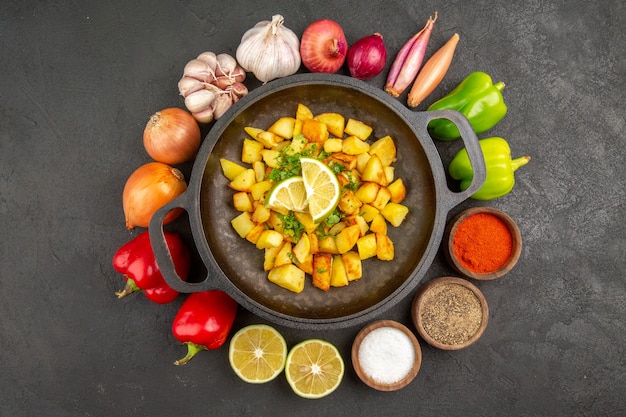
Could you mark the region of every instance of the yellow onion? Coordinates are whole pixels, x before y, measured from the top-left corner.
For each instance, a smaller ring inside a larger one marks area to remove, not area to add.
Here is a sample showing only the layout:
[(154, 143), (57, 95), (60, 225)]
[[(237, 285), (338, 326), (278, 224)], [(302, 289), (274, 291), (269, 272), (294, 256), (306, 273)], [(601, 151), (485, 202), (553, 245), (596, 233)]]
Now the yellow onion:
[(156, 161), (168, 164), (179, 164), (193, 159), (196, 155), (200, 146), (201, 134), (198, 124), (192, 115), (183, 109), (177, 108), (168, 108), (155, 113), (151, 116), (144, 130), (143, 137), (144, 146), (148, 154)]
[[(132, 229), (137, 226), (142, 227), (148, 227), (153, 214), (160, 208), (187, 190), (187, 184), (181, 171), (161, 162), (151, 162), (141, 166), (132, 173), (126, 182), (123, 192), (123, 207), (127, 229)], [(165, 216), (163, 224), (168, 224), (182, 213), (182, 209), (176, 209), (171, 211)]]

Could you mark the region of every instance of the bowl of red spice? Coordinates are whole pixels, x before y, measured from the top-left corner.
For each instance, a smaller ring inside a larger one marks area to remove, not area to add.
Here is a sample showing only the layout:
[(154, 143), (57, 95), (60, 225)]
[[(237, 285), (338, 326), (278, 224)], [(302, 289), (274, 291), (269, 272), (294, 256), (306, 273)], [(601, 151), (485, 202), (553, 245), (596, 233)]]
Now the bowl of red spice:
[(440, 277), (432, 280), (420, 287), (413, 300), (411, 308), (411, 318), (420, 336), (431, 346), (444, 350), (457, 350), (465, 348), (476, 342), (482, 335), (487, 326), (489, 310), (485, 297), (477, 287), (465, 279), (456, 277)]
[(392, 320), (378, 320), (362, 328), (355, 338), (352, 346), (351, 355), (353, 367), (358, 377), (367, 385), (379, 391), (395, 391), (407, 386), (417, 375), (421, 366), (422, 358), (421, 350), (418, 340), (411, 330), (402, 324)]
[(490, 207), (478, 207), (468, 209), (460, 213), (451, 220), (444, 235), (444, 253), (448, 261), (455, 270), (467, 277), (478, 280), (492, 280), (501, 277), (509, 272), (515, 265), (520, 257), (522, 246), (522, 240), (520, 231), (516, 223), (506, 212)]

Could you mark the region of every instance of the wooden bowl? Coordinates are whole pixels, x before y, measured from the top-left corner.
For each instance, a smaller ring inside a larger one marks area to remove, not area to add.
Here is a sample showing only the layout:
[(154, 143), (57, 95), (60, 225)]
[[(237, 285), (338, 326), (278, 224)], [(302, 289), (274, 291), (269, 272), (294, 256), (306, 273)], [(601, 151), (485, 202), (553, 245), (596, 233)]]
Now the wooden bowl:
[(487, 326), (489, 311), (485, 297), (477, 287), (465, 279), (454, 277), (440, 277), (432, 280), (423, 285), (418, 291), (413, 300), (411, 308), (411, 316), (414, 324), (420, 336), (431, 346), (444, 350), (457, 350), (465, 348), (476, 342), (482, 335)]
[[(460, 213), (451, 220), (446, 229), (443, 240), (444, 244), (444, 255), (451, 266), (457, 271), (466, 277), (478, 280), (491, 280), (499, 278), (510, 272), (517, 262), (521, 254), (522, 246), (522, 238), (519, 228), (513, 219), (509, 215), (502, 211), (491, 207), (477, 207), (468, 209)], [(494, 215), (499, 218), (507, 227), (511, 235), (511, 253), (507, 261), (500, 268), (487, 272), (478, 272), (468, 269), (458, 258), (455, 254), (454, 247), (454, 239), (457, 231), (462, 222), (472, 215), (483, 213)]]
[[(356, 336), (352, 346), (351, 357), (353, 366), (356, 373), (365, 384), (379, 391), (395, 391), (407, 386), (417, 375), (421, 366), (422, 358), (421, 348), (416, 337), (410, 329), (398, 322), (391, 320), (380, 320), (371, 323), (363, 328)], [(395, 371), (389, 359), (403, 359), (399, 347), (406, 342), (413, 348), (414, 358), (410, 363), (403, 364)], [(384, 371), (390, 375), (376, 377), (376, 373), (383, 370), (382, 368), (365, 363), (365, 355), (369, 356), (374, 353), (380, 353), (380, 357), (387, 357), (387, 361), (384, 365)], [(362, 349), (374, 349), (370, 352), (361, 351)]]

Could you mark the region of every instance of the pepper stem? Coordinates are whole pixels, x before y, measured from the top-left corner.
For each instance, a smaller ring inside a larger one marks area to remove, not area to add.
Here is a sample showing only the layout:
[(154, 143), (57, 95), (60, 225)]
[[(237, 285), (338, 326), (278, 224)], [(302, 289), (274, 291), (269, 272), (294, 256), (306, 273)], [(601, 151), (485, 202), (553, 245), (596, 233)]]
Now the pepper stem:
[(494, 84), (494, 86), (497, 90), (502, 91), (505, 87), (505, 83), (501, 81)]
[(511, 161), (511, 165), (513, 172), (517, 170), (519, 168), (527, 164), (530, 160), (530, 156), (522, 156)]
[(126, 297), (128, 295), (132, 294), (133, 292), (140, 291), (140, 289), (132, 279), (128, 278), (127, 279), (124, 289), (120, 291), (116, 291), (115, 293), (119, 299)]
[(174, 364), (178, 366), (187, 364), (197, 353), (201, 351), (207, 349), (205, 347), (191, 342), (185, 342), (187, 343), (183, 343), (187, 346), (187, 354), (181, 359), (175, 361)]

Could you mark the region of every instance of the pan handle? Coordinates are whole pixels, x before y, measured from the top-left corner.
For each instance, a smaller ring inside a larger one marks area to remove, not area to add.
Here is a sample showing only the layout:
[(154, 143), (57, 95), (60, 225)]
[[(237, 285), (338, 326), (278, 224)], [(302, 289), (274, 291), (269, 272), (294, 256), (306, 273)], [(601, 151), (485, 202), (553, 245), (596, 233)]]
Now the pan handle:
[(217, 289), (217, 284), (210, 279), (210, 274), (207, 274), (207, 278), (200, 282), (187, 282), (180, 278), (175, 269), (169, 249), (164, 234), (164, 219), (167, 214), (174, 210), (183, 210), (190, 214), (189, 201), (191, 193), (185, 192), (156, 211), (151, 218), (149, 226), (149, 236), (154, 255), (158, 266), (167, 284), (173, 289), (181, 293), (188, 293), (205, 291), (213, 289)]
[(427, 111), (421, 113), (425, 118), (424, 126), (427, 126), (431, 120), (444, 118), (449, 120), (456, 125), (461, 135), (461, 138), (467, 151), (472, 166), (473, 174), (472, 182), (467, 189), (460, 192), (453, 192), (447, 186), (442, 188), (449, 197), (445, 201), (449, 205), (448, 209), (451, 209), (465, 200), (469, 198), (482, 187), (486, 179), (486, 167), (483, 153), (477, 136), (466, 117), (459, 112), (454, 110), (440, 110), (438, 111)]

